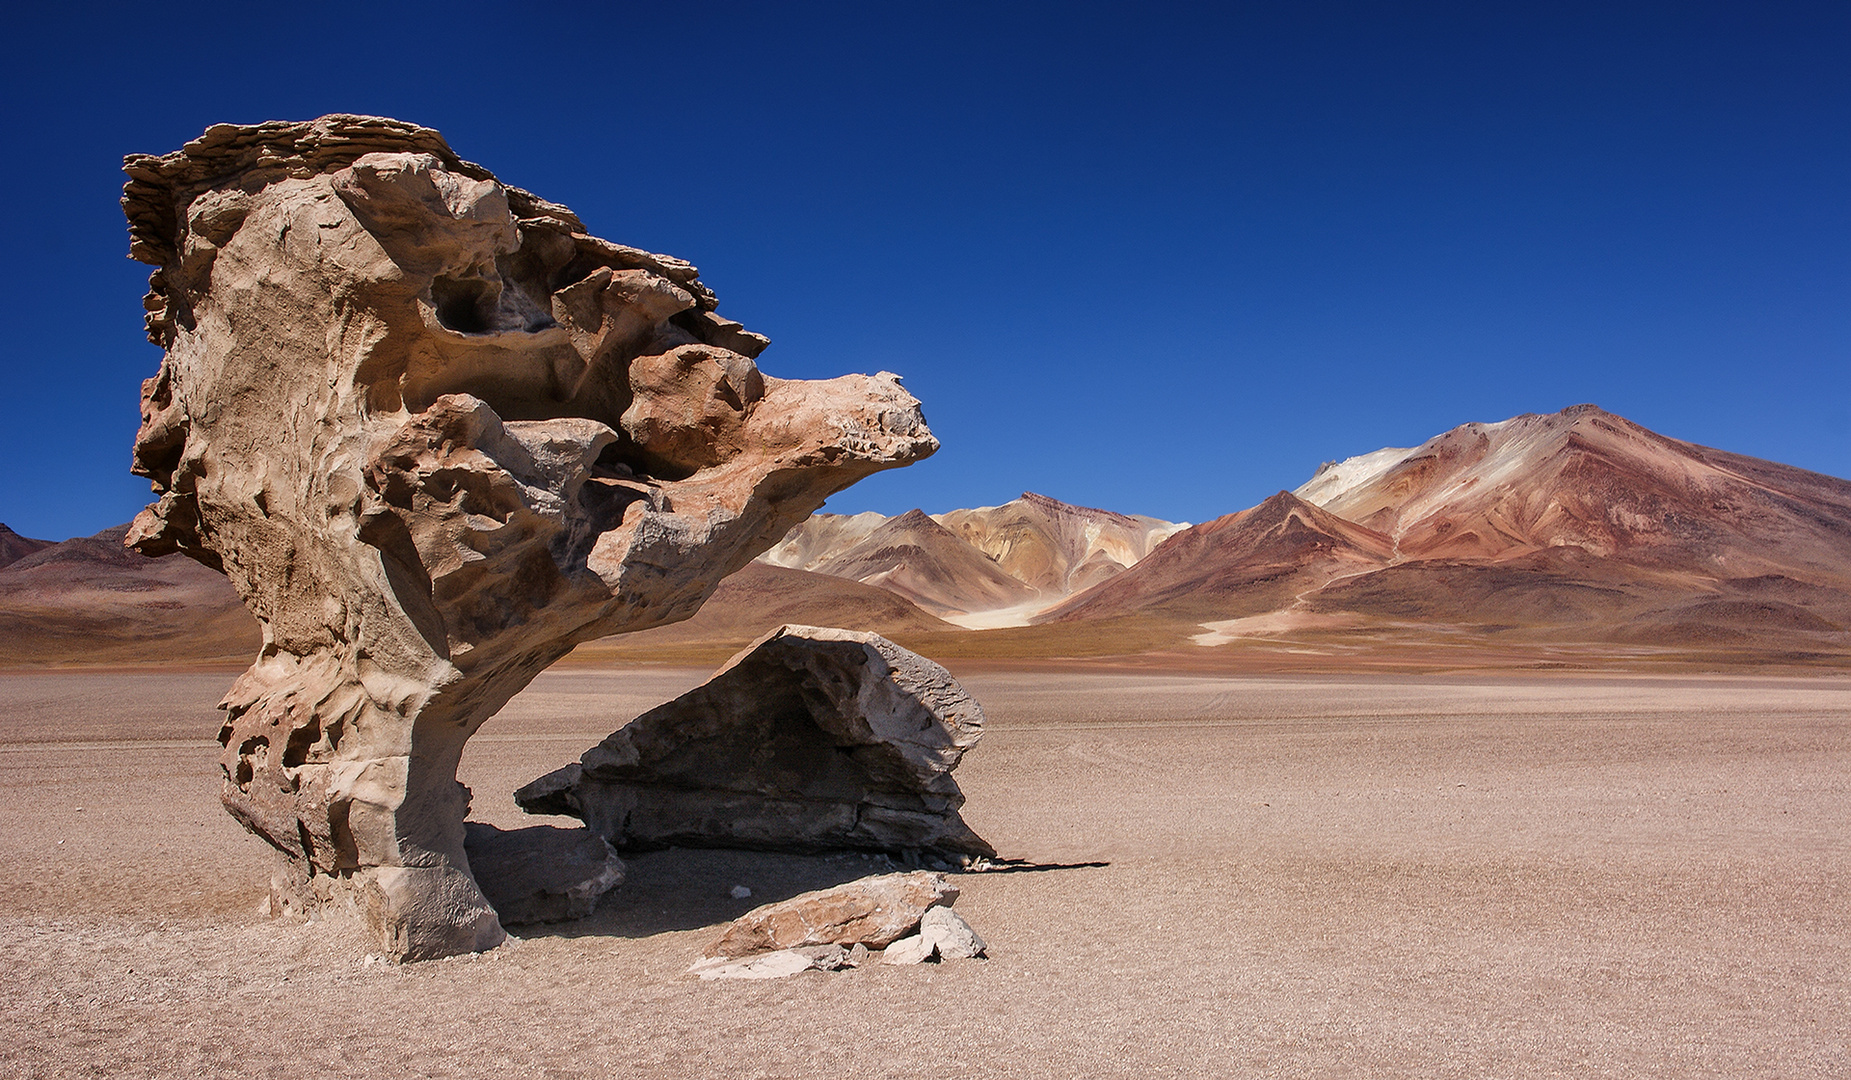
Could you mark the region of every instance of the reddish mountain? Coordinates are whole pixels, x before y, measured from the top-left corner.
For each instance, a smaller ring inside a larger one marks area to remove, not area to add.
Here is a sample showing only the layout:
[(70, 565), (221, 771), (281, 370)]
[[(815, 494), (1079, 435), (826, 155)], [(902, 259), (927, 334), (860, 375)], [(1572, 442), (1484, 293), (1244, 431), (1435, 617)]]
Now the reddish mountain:
[(1294, 603), (1298, 595), (1344, 575), (1362, 573), (1388, 564), (1392, 545), (1383, 534), (1333, 515), (1285, 491), (1252, 508), (1185, 529), (1169, 538), (1135, 566), (1058, 607), (1037, 622), (1058, 622), (1152, 614), (1221, 619), (1269, 611)]
[(260, 647), (259, 629), (224, 576), (179, 555), (152, 560), (122, 546), (125, 525), (95, 535), (52, 544), (0, 568), (0, 664), (83, 662), (94, 663), (221, 659), (248, 660)]
[[(1669, 439), (1592, 406), (1577, 406), (1561, 413), (1462, 426), (1412, 449), (1388, 449), (1328, 465), (1295, 493), (1177, 535), (1125, 575), (1077, 597), (1053, 614), (1061, 621), (1140, 612), (1217, 623), (1204, 645), (1241, 635), (1386, 629), (1507, 634), (1650, 644), (1745, 643), (1797, 651), (1851, 650), (1851, 482)], [(1320, 517), (1293, 511), (1315, 504)]]
[(4, 524), (0, 524), (0, 568), (7, 566), (27, 556), (51, 546), (55, 542), (22, 537)]
[(1437, 558), (1504, 561), (1549, 548), (1570, 547), (1642, 567), (1685, 570), (1716, 579), (1790, 573), (1822, 583), (1851, 584), (1851, 482), (1667, 438), (1588, 404), (1549, 415), (1527, 415), (1494, 424), (1467, 424), (1408, 451), (1382, 451), (1326, 467), (1296, 494), (1340, 516), (1389, 534), (1402, 560)]

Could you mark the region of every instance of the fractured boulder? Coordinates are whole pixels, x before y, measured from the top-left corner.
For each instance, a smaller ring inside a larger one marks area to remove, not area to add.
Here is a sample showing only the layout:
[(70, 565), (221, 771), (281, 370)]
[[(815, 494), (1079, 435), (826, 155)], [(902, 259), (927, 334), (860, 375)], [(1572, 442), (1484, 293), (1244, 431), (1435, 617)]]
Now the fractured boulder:
[(982, 734), (982, 709), (943, 667), (874, 633), (784, 625), (735, 656), (705, 684), (636, 718), (571, 764), (518, 789), (514, 798), (528, 812), (575, 815), (619, 850), (645, 850), (667, 846), (740, 848), (805, 852), (856, 849), (955, 859), (995, 856), (995, 850), (965, 824), (958, 812), (965, 799), (950, 773)]
[(918, 930), (925, 915), (933, 909), (955, 903), (960, 891), (940, 873), (918, 871), (868, 877), (757, 908), (736, 919), (705, 951), (705, 956), (737, 958), (770, 951), (817, 946), (863, 946), (877, 950)]
[(685, 619), (732, 573), (856, 479), (927, 456), (937, 448), (915, 401), (889, 373), (806, 383), (763, 376), (753, 361), (767, 341), (723, 317), (692, 264), (595, 238), (570, 210), (508, 185), (456, 155), (436, 131), (389, 119), (334, 114), (314, 121), (214, 126), (175, 153), (124, 160), (131, 257), (156, 265), (145, 302), (149, 338), (166, 350), (157, 375), (145, 381), (132, 470), (151, 480), (158, 500), (138, 516), (126, 541), (148, 556), (180, 551), (226, 574), (262, 627), (261, 654), (223, 699), (223, 801), (230, 812), (280, 853), (272, 898), (284, 909), (333, 906), (365, 912), (392, 956), (412, 960), (492, 947), (504, 933), (472, 876), (462, 828), (469, 795), (454, 777), (465, 740), (537, 674), (582, 641)]
[(567, 921), (590, 916), (602, 896), (623, 882), (626, 868), (616, 852), (602, 838), (586, 829), (562, 829), (543, 826), (507, 831), (479, 822), (466, 822), (465, 848), (476, 882), (504, 926)]

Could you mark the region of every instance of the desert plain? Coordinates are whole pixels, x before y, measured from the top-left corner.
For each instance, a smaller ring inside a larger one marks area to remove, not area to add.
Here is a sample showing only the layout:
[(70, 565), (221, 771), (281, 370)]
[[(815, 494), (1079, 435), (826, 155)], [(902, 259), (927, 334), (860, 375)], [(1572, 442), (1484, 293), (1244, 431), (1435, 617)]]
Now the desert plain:
[[(5, 1076), (858, 1077), (1830, 1077), (1851, 1074), (1851, 685), (1842, 675), (1539, 672), (1240, 675), (971, 662), (951, 666), (988, 710), (987, 734), (959, 771), (967, 821), (1010, 861), (956, 878), (959, 911), (990, 943), (988, 960), (800, 974), (780, 981), (707, 983), (684, 973), (721, 924), (757, 904), (881, 869), (864, 857), (672, 850), (630, 857), (629, 880), (581, 922), (529, 928), (491, 952), (403, 966), (382, 962), (356, 924), (273, 920), (260, 913), (271, 852), (220, 808), (216, 704), (235, 669), (18, 669), (0, 674), (0, 1066)], [(471, 741), (459, 776), (475, 790), (472, 817), (508, 828), (540, 823), (513, 805), (511, 789), (569, 760), (630, 717), (706, 679), (710, 669), (572, 661), (541, 676)]]

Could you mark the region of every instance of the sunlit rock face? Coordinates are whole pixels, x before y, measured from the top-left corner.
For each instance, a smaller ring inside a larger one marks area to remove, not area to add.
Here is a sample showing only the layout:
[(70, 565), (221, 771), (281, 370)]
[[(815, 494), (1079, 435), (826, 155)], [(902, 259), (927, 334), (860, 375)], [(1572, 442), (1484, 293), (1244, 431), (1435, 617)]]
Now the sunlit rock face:
[(768, 341), (721, 317), (693, 265), (590, 237), (575, 215), (458, 158), (437, 132), (389, 119), (332, 115), (311, 122), (216, 126), (174, 154), (129, 156), (124, 201), (134, 257), (157, 266), (146, 301), (149, 337), (167, 353), (144, 388), (133, 470), (151, 480), (158, 499), (137, 518), (127, 542), (150, 556), (177, 550), (226, 573), (264, 629), (261, 655), (224, 698), (224, 804), (282, 854), (272, 899), (286, 908), (341, 906), (366, 914), (392, 954), (408, 960), (491, 947), (504, 933), (471, 876), (462, 841), (468, 793), (454, 778), (464, 740), (539, 672), (582, 640), (686, 619), (719, 583), (851, 482), (936, 450), (917, 403), (889, 373), (813, 382), (768, 378), (753, 363)]

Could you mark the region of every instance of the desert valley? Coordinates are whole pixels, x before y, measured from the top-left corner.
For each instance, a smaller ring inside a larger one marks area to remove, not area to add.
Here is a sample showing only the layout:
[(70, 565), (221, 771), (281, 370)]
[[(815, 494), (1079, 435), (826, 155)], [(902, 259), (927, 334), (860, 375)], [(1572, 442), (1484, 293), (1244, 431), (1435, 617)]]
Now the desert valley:
[[(1032, 493), (1000, 506), (898, 516), (816, 514), (735, 575), (690, 620), (579, 646), (575, 659), (715, 663), (784, 622), (870, 629), (941, 659), (1079, 660), (1198, 669), (1323, 671), (1529, 669), (1692, 670), (1776, 667), (1825, 671), (1851, 668), (1851, 482), (1667, 438), (1588, 404), (1557, 413), (1462, 425), (1413, 448), (1390, 448), (1321, 466), (1310, 479), (1255, 506), (1197, 525), (1068, 504)], [(181, 558), (145, 559), (121, 547), (127, 527), (57, 543), (20, 537), (0, 525), (0, 622), (10, 663), (237, 661), (257, 647), (256, 629), (223, 576)]]
[[(279, 922), (261, 914), (263, 848), (216, 805), (215, 702), (258, 634), (222, 576), (177, 556), (150, 560), (121, 547), (122, 529), (54, 544), (2, 533), (6, 672), (0, 674), (0, 885), (10, 1058), (25, 1075), (282, 1073), (303, 1066), (467, 1077), (489, 1057), (509, 1076), (718, 1074), (796, 1078), (829, 1066), (871, 1076), (1215, 1075), (1837, 1075), (1851, 1065), (1845, 994), (1851, 746), (1851, 483), (1667, 439), (1590, 406), (1450, 430), (1423, 445), (1339, 461), (1259, 505), (1197, 526), (1069, 505), (1041, 496), (945, 514), (814, 516), (734, 576), (687, 622), (589, 643), (509, 704), (475, 740), (459, 774), (477, 793), (471, 818), (511, 830), (537, 822), (506, 795), (648, 707), (702, 681), (718, 661), (783, 622), (871, 628), (949, 665), (987, 710), (986, 737), (960, 773), (967, 819), (1010, 861), (957, 879), (991, 958), (922, 976), (899, 967), (718, 987), (683, 973), (715, 927), (756, 904), (883, 869), (883, 859), (684, 848), (627, 856), (628, 880), (583, 920), (524, 929), (494, 952), (396, 968), (338, 922)], [(394, 1015), (384, 1030), (354, 1037), (347, 1017)]]
[(0, 535), (0, 1065), (6, 1076), (857, 1077), (1840, 1077), (1851, 1063), (1851, 481), (1680, 440), (1591, 405), (1457, 426), (1420, 443), (1327, 462), (1255, 505), (1192, 523), (1028, 493), (998, 506), (843, 515), (818, 511), (848, 486), (939, 452), (920, 402), (893, 372), (786, 380), (758, 368), (769, 339), (728, 318), (692, 263), (599, 238), (573, 210), (502, 181), (418, 124), (339, 112), (315, 120), (215, 125), (174, 152), (125, 159), (131, 257), (150, 265), (144, 330), (163, 358), (143, 384), (131, 467), (153, 490), (134, 520), (84, 538)]

